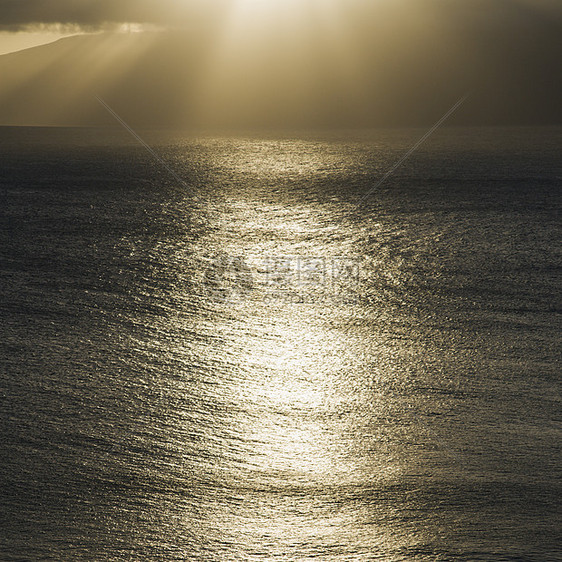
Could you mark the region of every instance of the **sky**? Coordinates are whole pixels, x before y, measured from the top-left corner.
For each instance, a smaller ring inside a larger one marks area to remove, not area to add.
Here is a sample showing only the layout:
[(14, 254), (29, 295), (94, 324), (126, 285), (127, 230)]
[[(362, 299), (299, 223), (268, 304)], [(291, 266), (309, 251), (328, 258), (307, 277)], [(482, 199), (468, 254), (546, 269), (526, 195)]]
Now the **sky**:
[[(0, 0), (0, 53), (12, 53), (0, 57), (0, 124), (63, 125), (107, 124), (107, 116), (94, 98), (101, 95), (116, 111), (140, 126), (276, 126), (348, 126), (425, 125), (435, 121), (468, 91), (472, 95), (454, 118), (462, 124), (555, 124), (561, 123), (559, 55), (562, 50), (562, 1), (549, 0), (118, 0)], [(58, 42), (25, 51), (14, 52), (61, 38)]]

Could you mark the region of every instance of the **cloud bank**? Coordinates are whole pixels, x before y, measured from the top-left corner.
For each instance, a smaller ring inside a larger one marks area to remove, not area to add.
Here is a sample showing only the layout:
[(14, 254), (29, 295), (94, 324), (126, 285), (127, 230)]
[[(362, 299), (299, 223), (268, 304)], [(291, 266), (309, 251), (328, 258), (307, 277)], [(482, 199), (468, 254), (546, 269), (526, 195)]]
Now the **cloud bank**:
[(15, 31), (31, 28), (37, 26), (78, 26), (86, 30), (105, 28), (112, 25), (130, 22), (160, 25), (175, 25), (188, 23), (195, 18), (207, 17), (221, 10), (228, 4), (228, 0), (152, 0), (0, 0), (0, 29)]
[[(129, 22), (176, 26), (207, 18), (218, 17), (248, 0), (43, 0), (0, 0), (0, 30), (20, 30), (34, 26), (63, 25), (80, 26), (86, 29), (104, 28), (108, 25)], [(507, 20), (513, 15), (523, 11), (541, 13), (560, 22), (562, 18), (562, 3), (558, 0), (322, 0), (327, 5), (340, 4), (349, 14), (358, 10), (376, 19), (385, 5), (397, 5), (404, 14), (413, 9), (419, 14), (426, 10), (465, 17), (468, 13), (471, 21), (476, 19), (483, 23), (498, 23), (498, 18)], [(301, 0), (302, 5), (312, 4), (316, 0)], [(263, 4), (279, 0), (262, 0)]]

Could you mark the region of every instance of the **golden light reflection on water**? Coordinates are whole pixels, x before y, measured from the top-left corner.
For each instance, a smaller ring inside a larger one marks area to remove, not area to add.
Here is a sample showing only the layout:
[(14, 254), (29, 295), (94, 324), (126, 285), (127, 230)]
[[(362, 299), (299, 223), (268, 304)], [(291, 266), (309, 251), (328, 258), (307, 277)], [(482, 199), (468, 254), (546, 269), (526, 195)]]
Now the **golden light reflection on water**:
[(351, 467), (344, 462), (341, 455), (334, 455), (338, 447), (337, 437), (323, 424), (338, 397), (334, 379), (338, 376), (338, 357), (332, 355), (338, 346), (331, 336), (322, 332), (317, 326), (313, 326), (311, 317), (302, 318), (302, 312), (296, 309), (286, 314), (271, 315), (267, 322), (275, 332), (275, 339), (264, 345), (249, 345), (240, 359), (241, 363), (249, 366), (248, 377), (240, 391), (240, 398), (247, 406), (251, 414), (247, 422), (247, 437), (252, 446), (248, 453), (248, 463), (264, 474), (270, 474), (284, 478), (287, 483), (296, 479), (310, 483), (334, 478), (350, 471)]
[[(184, 327), (190, 333), (198, 333), (203, 340), (188, 352), (201, 358), (208, 371), (200, 391), (218, 403), (228, 421), (224, 429), (208, 427), (205, 439), (216, 451), (210, 472), (222, 488), (223, 500), (210, 502), (205, 520), (216, 527), (207, 531), (242, 548), (241, 560), (251, 552), (262, 553), (256, 559), (286, 555), (289, 549), (297, 546), (304, 557), (315, 555), (315, 542), (331, 548), (345, 540), (357, 551), (394, 541), (391, 531), (381, 529), (366, 537), (359, 522), (365, 514), (354, 509), (339, 507), (339, 498), (360, 486), (396, 481), (406, 460), (395, 453), (406, 428), (389, 425), (391, 388), (383, 382), (376, 393), (371, 385), (392, 375), (385, 349), (376, 332), (354, 328), (355, 305), (336, 301), (326, 288), (299, 287), (312, 298), (302, 304), (283, 300), (283, 294), (295, 288), (271, 277), (267, 285), (259, 275), (264, 258), (339, 256), (362, 260), (353, 244), (355, 225), (343, 224), (339, 208), (330, 202), (312, 205), (278, 192), (263, 199), (270, 176), (272, 184), (282, 177), (292, 178), (302, 160), (302, 175), (314, 180), (332, 166), (330, 159), (297, 150), (287, 154), (284, 144), (241, 142), (238, 159), (225, 160), (225, 177), (240, 188), (221, 193), (214, 228), (207, 233), (188, 251), (176, 254), (179, 262), (190, 263), (202, 255), (219, 253), (243, 258), (254, 274), (254, 284), (250, 292), (226, 292), (226, 298), (216, 301), (203, 290), (200, 303), (212, 316)], [(247, 189), (247, 169), (257, 183)], [(336, 236), (343, 227), (350, 236)]]

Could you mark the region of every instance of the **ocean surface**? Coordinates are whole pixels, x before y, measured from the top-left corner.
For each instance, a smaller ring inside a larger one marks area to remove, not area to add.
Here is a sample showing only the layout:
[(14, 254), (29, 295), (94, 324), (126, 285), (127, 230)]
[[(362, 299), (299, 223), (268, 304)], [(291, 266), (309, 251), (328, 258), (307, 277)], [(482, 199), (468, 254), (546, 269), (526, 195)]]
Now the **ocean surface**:
[(439, 130), (381, 185), (380, 180), (425, 131), (412, 129), (357, 132), (199, 137), (160, 132), (141, 133), (166, 166), (122, 130), (4, 128), (0, 130), (0, 435), (0, 560), (409, 561), (562, 561), (562, 410), (561, 403), (562, 263), (562, 128), (447, 128)]

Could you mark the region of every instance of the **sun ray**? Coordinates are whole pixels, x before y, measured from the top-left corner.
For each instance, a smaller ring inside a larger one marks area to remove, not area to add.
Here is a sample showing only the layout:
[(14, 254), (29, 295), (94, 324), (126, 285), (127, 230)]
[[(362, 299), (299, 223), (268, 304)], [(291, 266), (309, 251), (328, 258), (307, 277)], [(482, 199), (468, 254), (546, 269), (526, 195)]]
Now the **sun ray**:
[(273, 118), (282, 123), (294, 119), (313, 119), (317, 111), (330, 111), (317, 100), (324, 95), (336, 105), (342, 100), (353, 100), (347, 104), (352, 107), (361, 97), (363, 76), (348, 20), (343, 15), (345, 10), (341, 0), (237, 0), (232, 3), (221, 34), (217, 39), (208, 62), (206, 74), (199, 85), (198, 96), (198, 114), (206, 121), (224, 122), (233, 119), (243, 123), (253, 117), (260, 123)]

